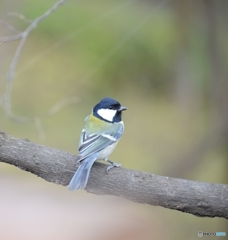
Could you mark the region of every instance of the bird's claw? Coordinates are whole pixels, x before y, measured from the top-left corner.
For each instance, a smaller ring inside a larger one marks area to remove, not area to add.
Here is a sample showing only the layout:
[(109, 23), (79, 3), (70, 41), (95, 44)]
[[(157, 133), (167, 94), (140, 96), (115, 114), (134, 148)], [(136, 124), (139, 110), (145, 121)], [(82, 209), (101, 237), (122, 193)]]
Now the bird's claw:
[(108, 175), (108, 173), (112, 168), (116, 167), (120, 167), (121, 165), (121, 164), (113, 162), (112, 163), (109, 159), (108, 162), (112, 164), (110, 165), (106, 168), (106, 172)]

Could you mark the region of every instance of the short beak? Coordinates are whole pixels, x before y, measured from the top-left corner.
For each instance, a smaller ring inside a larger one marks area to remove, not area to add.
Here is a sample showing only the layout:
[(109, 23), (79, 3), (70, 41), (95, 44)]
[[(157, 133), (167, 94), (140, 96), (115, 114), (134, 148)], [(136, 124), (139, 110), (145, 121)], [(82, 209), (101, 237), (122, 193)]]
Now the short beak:
[(120, 106), (118, 110), (120, 112), (128, 109), (124, 106)]

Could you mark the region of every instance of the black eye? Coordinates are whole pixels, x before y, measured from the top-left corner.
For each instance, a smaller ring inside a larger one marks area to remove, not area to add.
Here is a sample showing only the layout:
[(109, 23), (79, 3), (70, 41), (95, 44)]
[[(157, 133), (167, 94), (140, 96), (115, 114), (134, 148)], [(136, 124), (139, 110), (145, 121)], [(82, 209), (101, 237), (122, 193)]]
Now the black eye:
[(109, 109), (113, 109), (113, 106), (109, 106)]

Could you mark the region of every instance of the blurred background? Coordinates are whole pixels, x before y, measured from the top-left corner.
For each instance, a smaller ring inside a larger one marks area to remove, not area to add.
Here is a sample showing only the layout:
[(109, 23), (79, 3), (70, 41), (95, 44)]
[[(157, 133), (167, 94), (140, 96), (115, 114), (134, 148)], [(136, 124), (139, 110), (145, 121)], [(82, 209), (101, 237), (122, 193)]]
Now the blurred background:
[[(156, 174), (199, 181), (227, 184), (228, 154), (228, 16), (228, 2), (220, 0), (165, 1), (109, 0), (99, 0), (75, 1), (69, 0), (39, 25), (30, 35), (21, 54), (13, 81), (11, 101), (13, 114), (20, 117), (31, 117), (41, 115), (61, 100), (74, 97), (77, 101), (64, 107), (54, 115), (35, 123), (20, 124), (8, 118), (2, 101), (0, 101), (0, 130), (18, 138), (27, 138), (34, 142), (76, 154), (79, 138), (85, 117), (90, 113), (93, 106), (102, 98), (108, 96), (118, 99), (129, 110), (123, 113), (125, 132), (116, 150), (111, 156), (111, 160), (121, 163), (123, 167), (149, 172)], [(0, 239), (153, 239), (196, 239), (199, 231), (213, 232), (227, 230), (227, 220), (216, 218), (199, 218), (192, 215), (162, 208), (133, 203), (109, 196), (97, 196), (83, 192), (69, 192), (66, 187), (47, 182), (31, 174), (0, 162), (0, 192), (1, 200), (0, 213)], [(29, 26), (29, 20), (39, 17), (57, 1), (34, 0), (0, 0), (0, 37), (16, 34)], [(5, 94), (7, 73), (19, 42), (15, 41), (0, 44), (0, 97)], [(24, 15), (25, 20), (15, 12)]]

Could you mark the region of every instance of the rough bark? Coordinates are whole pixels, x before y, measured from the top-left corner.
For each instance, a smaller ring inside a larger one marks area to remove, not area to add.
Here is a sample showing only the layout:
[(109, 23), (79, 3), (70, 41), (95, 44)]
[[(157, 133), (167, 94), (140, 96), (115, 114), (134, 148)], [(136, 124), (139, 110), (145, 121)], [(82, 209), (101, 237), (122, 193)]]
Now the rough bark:
[[(104, 194), (113, 195), (129, 199), (135, 202), (159, 206), (184, 212), (193, 214), (197, 216), (206, 217), (222, 217), (228, 219), (228, 185), (199, 182), (173, 178), (122, 168), (112, 169), (107, 176), (105, 170), (107, 165), (100, 163), (95, 163), (92, 169), (86, 191), (96, 194)], [(76, 161), (77, 156), (55, 149), (45, 146), (33, 143), (26, 139), (18, 139), (1, 132), (0, 133), (0, 162), (4, 162), (18, 167), (24, 170), (32, 173), (46, 180), (58, 184), (67, 186), (77, 167)]]

